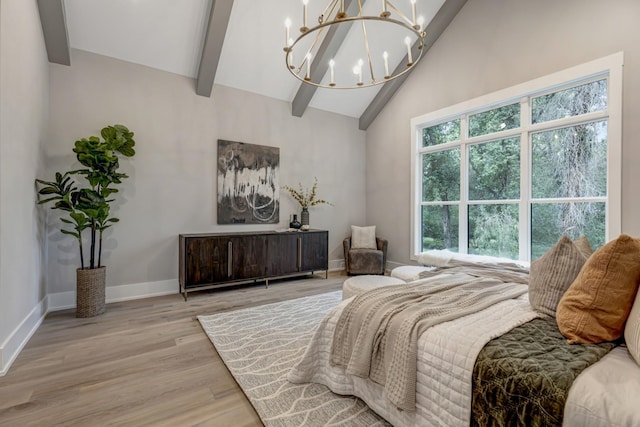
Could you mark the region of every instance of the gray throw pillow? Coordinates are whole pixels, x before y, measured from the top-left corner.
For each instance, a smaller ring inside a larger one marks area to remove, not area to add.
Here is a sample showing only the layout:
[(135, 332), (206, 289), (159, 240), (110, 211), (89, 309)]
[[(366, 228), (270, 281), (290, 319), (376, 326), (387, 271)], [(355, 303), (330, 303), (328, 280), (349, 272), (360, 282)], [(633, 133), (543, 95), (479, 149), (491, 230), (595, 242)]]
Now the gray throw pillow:
[(589, 241), (586, 236), (582, 236), (577, 239), (573, 241), (574, 244), (581, 253), (588, 259), (594, 252)]
[(577, 245), (566, 236), (562, 236), (556, 244), (541, 257), (531, 262), (530, 268), (529, 291), (529, 299), (532, 307), (539, 312), (555, 317), (558, 304), (563, 295), (578, 275), (588, 257), (586, 247), (582, 241)]

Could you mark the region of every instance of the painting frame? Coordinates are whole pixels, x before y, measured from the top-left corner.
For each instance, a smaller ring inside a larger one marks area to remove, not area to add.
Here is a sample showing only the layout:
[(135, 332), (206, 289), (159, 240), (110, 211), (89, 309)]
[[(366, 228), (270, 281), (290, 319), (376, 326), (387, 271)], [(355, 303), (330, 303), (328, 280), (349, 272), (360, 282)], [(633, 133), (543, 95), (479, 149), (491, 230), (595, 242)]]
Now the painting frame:
[(280, 148), (276, 147), (218, 139), (217, 144), (217, 221), (218, 225), (239, 224), (279, 224), (279, 176)]

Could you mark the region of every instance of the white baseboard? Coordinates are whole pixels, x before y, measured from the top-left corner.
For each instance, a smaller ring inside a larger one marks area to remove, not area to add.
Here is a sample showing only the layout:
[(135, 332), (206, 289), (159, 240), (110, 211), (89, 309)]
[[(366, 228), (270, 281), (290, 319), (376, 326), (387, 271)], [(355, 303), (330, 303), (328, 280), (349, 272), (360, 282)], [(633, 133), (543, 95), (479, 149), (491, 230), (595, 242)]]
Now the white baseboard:
[[(341, 258), (342, 259), (330, 260), (328, 265), (329, 271), (340, 271), (345, 269), (345, 261)], [(407, 265), (402, 263), (391, 261), (386, 261), (386, 271), (388, 272), (392, 270), (397, 267)]]
[[(115, 286), (108, 286), (106, 289), (106, 302), (108, 303), (145, 298), (179, 293), (178, 279), (169, 280), (157, 281)], [(76, 291), (65, 292), (53, 293), (48, 295), (48, 312), (74, 308), (76, 305)]]
[[(48, 312), (74, 308), (76, 304), (76, 292), (71, 290), (66, 292), (50, 293), (33, 309), (0, 347), (0, 376), (5, 375), (13, 362), (40, 325)], [(180, 293), (177, 279), (158, 281), (106, 287), (106, 303), (145, 298)], [(344, 270), (344, 259), (329, 260), (329, 271)]]
[(393, 270), (394, 268), (407, 265), (408, 264), (398, 263), (400, 262), (391, 261), (387, 260), (386, 265), (386, 269), (389, 271)]
[(344, 259), (340, 258), (342, 259), (331, 260), (329, 261), (328, 266), (329, 271), (335, 271), (344, 270), (345, 266), (345, 264)]
[(41, 324), (47, 312), (47, 298), (45, 297), (39, 302), (9, 336), (0, 346), (0, 376), (4, 376), (8, 371), (10, 367), (29, 340)]

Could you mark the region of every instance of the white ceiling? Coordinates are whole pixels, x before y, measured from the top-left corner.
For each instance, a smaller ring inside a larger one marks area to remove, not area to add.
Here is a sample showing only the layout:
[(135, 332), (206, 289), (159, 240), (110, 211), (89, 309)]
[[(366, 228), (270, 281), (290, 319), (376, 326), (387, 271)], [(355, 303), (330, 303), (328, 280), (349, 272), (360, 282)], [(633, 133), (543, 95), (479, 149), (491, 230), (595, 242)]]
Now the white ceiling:
[[(190, 77), (196, 78), (211, 6), (211, 0), (64, 0), (65, 11), (70, 47), (92, 52)], [(285, 41), (284, 21), (288, 17), (293, 21), (291, 35), (295, 38), (302, 19), (302, 0), (234, 0), (233, 7), (214, 83), (240, 89), (287, 101), (292, 101), (301, 83), (286, 68), (283, 48)], [(348, 90), (318, 89), (310, 103), (311, 107), (359, 118), (381, 87), (376, 86), (371, 88)], [(406, 32), (396, 26), (367, 23), (368, 34), (375, 64), (374, 72), (378, 80), (384, 75), (382, 59), (375, 61), (384, 49), (389, 51), (389, 64), (392, 71), (407, 52), (403, 42)], [(351, 70), (359, 58), (364, 60), (360, 25), (353, 25), (335, 57), (335, 70), (336, 82), (352, 82), (356, 78)], [(423, 16), (427, 25), (445, 0), (417, 0), (418, 14)], [(310, 0), (308, 18), (311, 25), (327, 4), (327, 0)], [(365, 13), (378, 14), (381, 7), (381, 1), (371, 0), (364, 4)], [(411, 13), (409, 0), (395, 0), (395, 5), (409, 17)]]

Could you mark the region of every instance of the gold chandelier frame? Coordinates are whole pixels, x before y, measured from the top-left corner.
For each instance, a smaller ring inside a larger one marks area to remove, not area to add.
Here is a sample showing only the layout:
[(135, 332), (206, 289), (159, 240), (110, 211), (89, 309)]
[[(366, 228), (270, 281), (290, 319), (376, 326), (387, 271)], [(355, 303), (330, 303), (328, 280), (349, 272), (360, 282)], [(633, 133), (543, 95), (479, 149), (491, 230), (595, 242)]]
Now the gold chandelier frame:
[[(370, 87), (386, 83), (408, 73), (419, 62), (423, 55), (425, 34), (420, 20), (416, 18), (416, 11), (415, 0), (410, 0), (413, 7), (413, 20), (409, 19), (388, 0), (383, 0), (383, 10), (379, 16), (371, 15), (363, 15), (362, 0), (357, 0), (358, 6), (358, 16), (348, 16), (344, 9), (344, 0), (331, 0), (318, 19), (318, 25), (308, 28), (306, 24), (307, 12), (306, 8), (307, 2), (303, 0), (303, 24), (300, 30), (300, 35), (294, 40), (289, 37), (289, 20), (287, 20), (286, 29), (287, 43), (284, 48), (286, 66), (293, 76), (303, 82), (320, 88), (339, 89), (353, 89)], [(365, 64), (362, 60), (354, 68), (354, 75), (358, 66), (360, 71), (357, 82), (351, 85), (337, 85), (334, 79), (333, 59), (331, 59), (328, 71), (331, 77), (328, 84), (322, 83), (323, 75), (320, 81), (312, 81), (311, 74), (312, 53), (328, 29), (332, 26), (356, 22), (361, 22), (364, 44), (370, 80), (364, 83), (362, 69)], [(366, 26), (366, 21), (376, 21), (399, 26), (416, 36), (417, 54), (413, 56), (414, 50), (410, 43), (409, 35), (405, 39), (407, 57), (406, 68), (397, 67), (390, 72), (385, 51), (384, 55), (385, 75), (380, 78), (376, 78)], [(297, 65), (293, 61), (295, 47), (315, 33), (315, 36), (310, 46), (302, 57), (302, 61)], [(390, 8), (398, 15), (400, 19), (392, 18)], [(325, 20), (325, 16), (329, 16), (330, 20)]]

